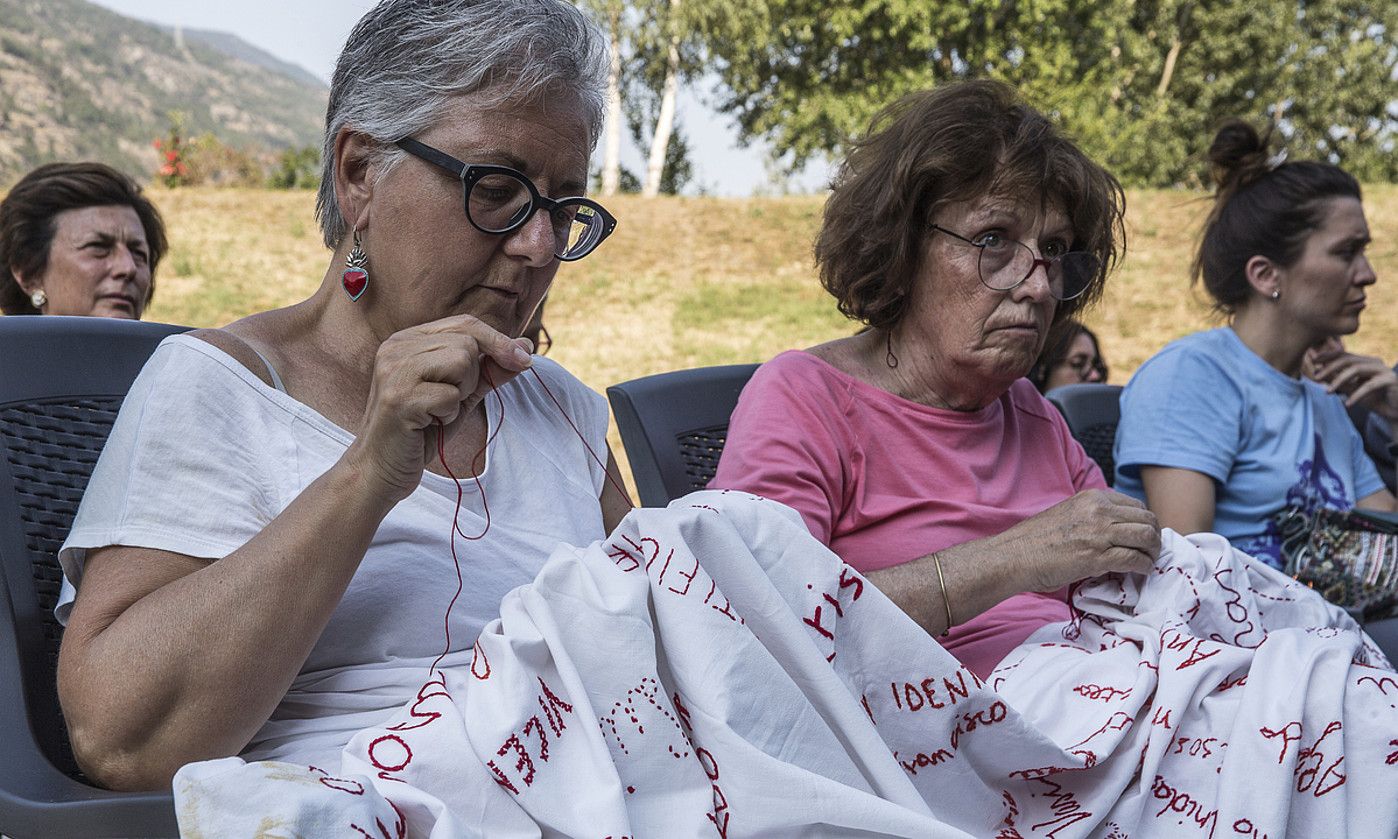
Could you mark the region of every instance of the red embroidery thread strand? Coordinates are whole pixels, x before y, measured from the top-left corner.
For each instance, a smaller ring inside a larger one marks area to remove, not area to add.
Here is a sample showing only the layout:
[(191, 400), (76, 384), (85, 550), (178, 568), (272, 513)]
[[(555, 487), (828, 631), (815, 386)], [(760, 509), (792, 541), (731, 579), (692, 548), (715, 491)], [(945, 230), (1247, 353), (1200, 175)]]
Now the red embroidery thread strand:
[(485, 442), (473, 457), (471, 463), (472, 475), (482, 502), (485, 523), (481, 532), (474, 536), (466, 535), (459, 525), (459, 516), (463, 501), (464, 491), (461, 480), (453, 473), (445, 457), (445, 428), (440, 419), (435, 419), (438, 434), (437, 445), (440, 464), (454, 483), (457, 491), (451, 529), (449, 533), (449, 544), (457, 579), (457, 587), (444, 613), (444, 649), (429, 667), (429, 676), (436, 671), (438, 664), (451, 650), (450, 615), (464, 588), (464, 582), (455, 542), (458, 534), (466, 541), (476, 541), (481, 539), (489, 532), (491, 519), (487, 498), (479, 476), (481, 459), (499, 431), (505, 417), (504, 399), (497, 393), (486, 369), (483, 365), (480, 372), (495, 394), (499, 407), (499, 415), (494, 429), (489, 433)]
[(629, 507), (634, 509), (635, 505), (624, 486), (615, 479), (605, 464), (591, 447), (584, 436), (545, 383), (534, 367), (529, 367), (530, 371), (563, 417), (568, 423), (594, 461), (602, 468), (604, 474), (614, 487), (619, 491)]
[[(483, 445), (472, 458), (471, 467), (483, 508), (485, 524), (481, 532), (474, 536), (467, 535), (460, 527), (459, 516), (464, 496), (462, 482), (451, 470), (445, 458), (445, 430), (441, 420), (436, 420), (438, 435), (437, 445), (440, 464), (454, 483), (457, 491), (449, 542), (457, 579), (457, 587), (447, 607), (444, 617), (444, 649), (429, 667), (429, 675), (436, 671), (438, 664), (451, 650), (450, 615), (464, 588), (464, 582), (455, 542), (458, 533), (464, 541), (478, 541), (490, 531), (491, 519), (487, 498), (479, 476), (481, 459), (499, 432), (505, 420), (504, 402), (486, 368), (482, 365), (481, 374), (496, 397), (499, 408), (498, 420)], [(535, 368), (531, 367), (530, 372), (581, 442), (588, 453), (602, 470), (605, 477), (619, 492), (630, 508), (636, 507), (626, 489), (612, 474), (607, 465), (597, 454)]]

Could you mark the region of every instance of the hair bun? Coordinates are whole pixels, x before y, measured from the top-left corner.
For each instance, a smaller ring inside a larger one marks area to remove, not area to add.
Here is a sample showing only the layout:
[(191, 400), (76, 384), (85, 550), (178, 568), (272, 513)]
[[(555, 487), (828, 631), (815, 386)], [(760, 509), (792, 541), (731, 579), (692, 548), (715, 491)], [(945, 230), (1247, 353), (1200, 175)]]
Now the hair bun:
[(1220, 192), (1231, 191), (1256, 180), (1272, 169), (1268, 143), (1271, 132), (1263, 137), (1249, 122), (1235, 118), (1225, 121), (1219, 129), (1208, 152), (1208, 156), (1214, 180)]

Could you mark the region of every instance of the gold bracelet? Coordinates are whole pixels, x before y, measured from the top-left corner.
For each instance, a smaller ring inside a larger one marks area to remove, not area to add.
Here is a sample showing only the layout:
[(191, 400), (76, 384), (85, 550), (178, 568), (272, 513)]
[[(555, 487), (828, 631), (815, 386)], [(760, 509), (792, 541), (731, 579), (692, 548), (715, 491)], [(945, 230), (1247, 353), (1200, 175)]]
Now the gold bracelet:
[(932, 557), (937, 573), (938, 580), (943, 600), (946, 616), (946, 627), (941, 635), (945, 637), (954, 623), (950, 606), (949, 599), (940, 562), (939, 555), (935, 552)]

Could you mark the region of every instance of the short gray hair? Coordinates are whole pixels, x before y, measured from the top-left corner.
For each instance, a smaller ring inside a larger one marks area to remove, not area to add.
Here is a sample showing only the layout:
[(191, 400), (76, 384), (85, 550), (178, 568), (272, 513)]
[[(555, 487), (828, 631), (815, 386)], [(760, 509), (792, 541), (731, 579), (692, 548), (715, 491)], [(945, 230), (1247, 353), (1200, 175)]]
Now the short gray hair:
[(578, 96), (588, 116), (590, 153), (595, 146), (604, 122), (607, 45), (600, 31), (566, 0), (383, 0), (362, 18), (351, 33), (336, 64), (327, 111), (316, 212), (326, 245), (335, 249), (349, 229), (336, 200), (334, 146), (339, 131), (347, 126), (377, 141), (378, 177), (392, 168), (404, 153), (392, 143), (430, 128), (442, 117), (451, 97), (483, 91), (495, 104), (530, 102), (560, 89)]

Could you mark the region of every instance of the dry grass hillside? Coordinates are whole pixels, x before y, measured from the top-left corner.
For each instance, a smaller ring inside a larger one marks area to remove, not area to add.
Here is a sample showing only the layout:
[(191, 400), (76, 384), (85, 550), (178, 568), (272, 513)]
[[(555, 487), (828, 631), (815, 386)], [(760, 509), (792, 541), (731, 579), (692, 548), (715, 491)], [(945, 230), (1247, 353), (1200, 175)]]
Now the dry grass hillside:
[[(560, 268), (545, 321), (556, 342), (551, 354), (597, 391), (620, 380), (683, 367), (764, 360), (784, 349), (809, 345), (852, 331), (816, 282), (810, 251), (824, 199), (815, 197), (745, 199), (679, 198), (643, 199), (629, 196), (608, 201), (621, 222), (617, 232), (594, 256)], [(157, 189), (152, 192), (170, 226), (172, 249), (158, 276), (159, 293), (147, 316), (153, 319), (204, 326), (222, 324), (250, 312), (292, 302), (308, 295), (325, 270), (328, 254), (320, 242), (310, 192)], [(1209, 204), (1197, 194), (1163, 191), (1129, 193), (1128, 252), (1122, 268), (1111, 278), (1106, 299), (1084, 318), (1101, 336), (1115, 383), (1124, 383), (1135, 368), (1169, 340), (1215, 323), (1199, 292), (1190, 290), (1186, 272), (1195, 235)], [(1361, 331), (1348, 342), (1354, 350), (1394, 360), (1398, 355), (1398, 185), (1369, 186), (1366, 207), (1374, 241), (1370, 251), (1380, 281), (1371, 289)]]

